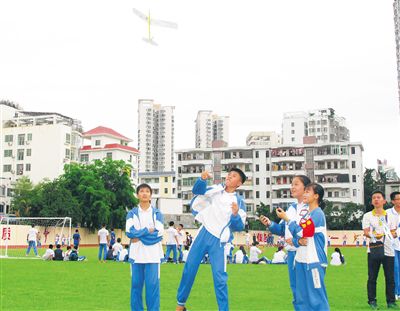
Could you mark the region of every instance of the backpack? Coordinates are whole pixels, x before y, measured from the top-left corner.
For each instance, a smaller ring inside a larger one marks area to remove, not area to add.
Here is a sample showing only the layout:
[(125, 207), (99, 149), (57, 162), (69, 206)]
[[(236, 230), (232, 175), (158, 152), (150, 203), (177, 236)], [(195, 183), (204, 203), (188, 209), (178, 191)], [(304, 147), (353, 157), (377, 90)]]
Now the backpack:
[(77, 261), (78, 259), (78, 255), (76, 251), (72, 251), (69, 257), (69, 260), (72, 261)]

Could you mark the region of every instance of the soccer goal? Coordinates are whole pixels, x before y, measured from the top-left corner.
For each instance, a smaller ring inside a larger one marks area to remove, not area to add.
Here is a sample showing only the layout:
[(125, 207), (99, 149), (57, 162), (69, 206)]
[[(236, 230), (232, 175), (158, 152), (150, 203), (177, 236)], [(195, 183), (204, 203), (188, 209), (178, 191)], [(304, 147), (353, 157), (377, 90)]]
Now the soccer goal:
[(0, 222), (0, 231), (1, 235), (0, 246), (0, 258), (37, 258), (42, 256), (50, 244), (53, 244), (55, 250), (55, 245), (59, 244), (64, 246), (71, 245), (71, 217), (57, 218), (40, 218), (18, 217), (1, 217)]

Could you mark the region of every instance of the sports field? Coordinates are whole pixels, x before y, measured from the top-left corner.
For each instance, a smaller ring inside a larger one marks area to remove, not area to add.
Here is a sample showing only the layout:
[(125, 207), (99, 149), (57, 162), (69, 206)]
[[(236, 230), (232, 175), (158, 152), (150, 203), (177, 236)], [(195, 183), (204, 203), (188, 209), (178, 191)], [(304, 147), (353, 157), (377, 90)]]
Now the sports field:
[[(98, 263), (97, 258), (97, 248), (81, 248), (80, 254), (89, 257), (85, 262), (46, 262), (41, 260), (1, 259), (0, 264), (1, 297), (0, 310), (129, 310), (130, 280), (129, 264), (116, 262)], [(292, 310), (287, 268), (287, 265), (228, 265), (230, 310)], [(329, 300), (332, 310), (368, 310), (366, 295), (367, 265), (365, 248), (343, 248), (342, 251), (346, 259), (346, 265), (339, 267), (328, 267), (326, 281)], [(217, 310), (210, 265), (201, 265), (190, 297), (187, 304), (188, 310)], [(176, 293), (184, 265), (162, 264), (161, 269), (161, 310), (175, 310)], [(378, 282), (378, 304), (381, 309), (385, 309), (383, 270), (381, 270)], [(265, 256), (272, 258), (273, 249), (265, 249)], [(333, 249), (329, 248), (329, 257)], [(43, 248), (40, 253), (45, 253)]]

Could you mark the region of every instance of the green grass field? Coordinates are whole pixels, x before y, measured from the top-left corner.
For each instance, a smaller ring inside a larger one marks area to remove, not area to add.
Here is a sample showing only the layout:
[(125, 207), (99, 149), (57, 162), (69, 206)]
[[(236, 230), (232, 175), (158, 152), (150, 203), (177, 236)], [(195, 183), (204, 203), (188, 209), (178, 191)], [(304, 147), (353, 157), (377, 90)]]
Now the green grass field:
[[(1, 298), (0, 310), (129, 310), (130, 290), (130, 273), (129, 264), (115, 262), (99, 263), (97, 259), (97, 248), (82, 248), (79, 253), (87, 256), (89, 261), (79, 262), (47, 262), (40, 260), (0, 259)], [(292, 310), (287, 265), (228, 265), (228, 278), (230, 310)], [(366, 294), (367, 266), (365, 248), (342, 248), (347, 262), (345, 266), (337, 267), (328, 267), (326, 281), (328, 296), (332, 310), (368, 310)], [(188, 310), (217, 310), (210, 265), (201, 265), (193, 288), (187, 304)], [(161, 310), (175, 310), (176, 293), (184, 265), (163, 264), (161, 268)], [(378, 280), (378, 303), (381, 309), (386, 308), (384, 290), (383, 269)], [(272, 258), (273, 249), (265, 249), (265, 256)], [(331, 247), (329, 254), (333, 251)]]

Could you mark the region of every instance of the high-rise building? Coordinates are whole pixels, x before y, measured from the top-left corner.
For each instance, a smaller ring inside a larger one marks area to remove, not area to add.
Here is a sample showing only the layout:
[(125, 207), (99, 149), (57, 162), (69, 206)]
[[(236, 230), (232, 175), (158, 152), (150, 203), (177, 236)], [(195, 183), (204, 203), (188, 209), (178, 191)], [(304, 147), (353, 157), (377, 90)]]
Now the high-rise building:
[(140, 153), (139, 162), (139, 172), (157, 172), (174, 171), (174, 155), (173, 151), (174, 147), (174, 106), (163, 106), (154, 103), (154, 100), (150, 99), (140, 99), (138, 103), (138, 148)]
[(202, 110), (198, 112), (197, 117), (195, 122), (196, 126), (196, 131), (195, 148), (211, 148), (214, 141), (224, 141), (227, 145), (229, 141), (229, 116), (220, 116), (215, 114), (210, 110)]
[(10, 103), (4, 102), (0, 102), (0, 115), (1, 133), (0, 146), (1, 150), (0, 159), (0, 212), (7, 213), (13, 189), (17, 180), (22, 176), (27, 176), (33, 183), (37, 183), (41, 181), (45, 178), (52, 179), (56, 178), (63, 173), (64, 165), (73, 162), (79, 162), (79, 151), (82, 141), (82, 127), (80, 121), (54, 112), (36, 112), (24, 111), (19, 107)]
[(250, 132), (247, 137), (246, 140), (246, 145), (249, 146), (263, 146), (267, 145), (268, 146), (280, 144), (281, 140), (281, 139), (280, 135), (275, 132), (270, 132), (264, 131), (266, 132)]
[(400, 108), (400, 0), (394, 0), (393, 6), (394, 10), (394, 14), (395, 34), (396, 47), (397, 65), (397, 70), (398, 86), (399, 110)]
[(336, 115), (335, 110), (331, 108), (327, 108), (325, 109), (311, 110), (307, 112), (289, 112), (284, 114), (282, 126), (282, 143), (286, 145), (289, 144), (303, 144), (304, 140), (304, 137), (315, 137), (317, 143), (348, 142), (350, 138), (349, 131), (345, 124), (345, 118)]

